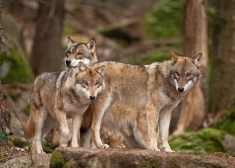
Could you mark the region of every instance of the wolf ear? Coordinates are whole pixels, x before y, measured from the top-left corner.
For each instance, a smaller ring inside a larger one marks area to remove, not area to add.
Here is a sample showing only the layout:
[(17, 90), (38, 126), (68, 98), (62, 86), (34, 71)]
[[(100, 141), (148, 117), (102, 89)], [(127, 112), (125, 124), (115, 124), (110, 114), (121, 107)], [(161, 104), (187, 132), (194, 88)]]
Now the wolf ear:
[(193, 57), (193, 62), (199, 69), (202, 56), (202, 53), (201, 53), (197, 54), (197, 55)]
[(86, 69), (86, 65), (82, 62), (80, 61), (78, 64), (79, 71), (84, 71)]
[(94, 69), (102, 76), (104, 75), (104, 73), (105, 65), (103, 65)]
[(177, 63), (179, 57), (174, 53), (173, 52), (169, 50), (169, 52), (171, 55), (172, 64), (175, 65), (173, 64)]
[(91, 39), (86, 45), (87, 46), (89, 50), (91, 50), (92, 53), (94, 53), (96, 49), (95, 39)]
[(69, 35), (68, 38), (68, 48), (73, 44), (75, 43), (74, 40), (71, 39)]

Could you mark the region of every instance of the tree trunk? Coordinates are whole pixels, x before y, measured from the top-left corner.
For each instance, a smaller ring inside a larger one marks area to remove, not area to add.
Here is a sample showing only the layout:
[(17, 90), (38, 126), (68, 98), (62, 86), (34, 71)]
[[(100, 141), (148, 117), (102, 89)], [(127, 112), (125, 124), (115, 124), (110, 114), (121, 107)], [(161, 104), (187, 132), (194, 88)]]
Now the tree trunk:
[(235, 0), (217, 0), (217, 16), (214, 34), (213, 47), (214, 48), (213, 52), (213, 56), (211, 59), (212, 64), (212, 68), (210, 77), (210, 84), (209, 101), (210, 103), (209, 110), (214, 116), (216, 120), (220, 119), (226, 112), (228, 107), (229, 102), (231, 102), (231, 99), (235, 97), (235, 54), (234, 56), (235, 48)]
[(180, 115), (176, 130), (175, 130), (174, 134), (182, 133), (187, 126), (193, 129), (200, 127), (205, 117), (206, 111), (206, 102), (207, 102), (206, 98), (205, 83), (207, 83), (207, 79), (206, 70), (208, 59), (208, 51), (207, 28), (207, 16), (206, 12), (207, 0), (186, 0), (184, 10), (184, 56), (194, 56), (201, 52), (203, 54), (201, 66), (200, 70), (202, 73), (202, 78), (189, 92), (181, 104)]
[(61, 43), (62, 35), (63, 24), (64, 12), (64, 0), (51, 0), (41, 1), (43, 0), (39, 1), (38, 18), (37, 16), (36, 30), (35, 34), (33, 47), (32, 51), (31, 64), (33, 70), (36, 75), (40, 74), (43, 72), (57, 71), (61, 69), (62, 61), (62, 41)]

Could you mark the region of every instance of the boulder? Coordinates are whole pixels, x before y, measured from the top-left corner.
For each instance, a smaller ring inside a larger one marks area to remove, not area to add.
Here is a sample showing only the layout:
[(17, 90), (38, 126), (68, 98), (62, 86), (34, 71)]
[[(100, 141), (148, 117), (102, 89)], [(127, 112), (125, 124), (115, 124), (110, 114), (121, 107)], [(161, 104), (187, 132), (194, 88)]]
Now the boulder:
[(182, 167), (187, 168), (203, 167), (212, 168), (216, 167), (227, 168), (235, 167), (235, 158), (227, 158), (223, 156), (208, 155), (198, 154), (176, 153), (157, 152), (149, 150), (129, 149), (96, 149), (74, 148), (57, 148), (52, 155), (50, 166), (51, 168), (62, 167), (79, 167), (90, 168), (109, 167), (116, 168), (123, 167), (121, 168), (138, 167), (147, 167), (170, 168), (178, 168)]
[(50, 164), (51, 154), (50, 154), (32, 155), (33, 161), (33, 163), (31, 159), (29, 154), (15, 158), (12, 159), (0, 164), (0, 168), (32, 168), (48, 168)]

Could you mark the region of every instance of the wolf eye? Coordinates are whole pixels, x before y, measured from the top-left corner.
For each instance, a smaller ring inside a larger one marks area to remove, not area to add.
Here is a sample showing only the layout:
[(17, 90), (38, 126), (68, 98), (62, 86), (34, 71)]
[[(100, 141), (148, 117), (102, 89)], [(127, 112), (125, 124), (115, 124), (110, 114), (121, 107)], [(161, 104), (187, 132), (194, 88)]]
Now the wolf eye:
[(84, 81), (86, 82), (83, 82), (83, 86), (88, 86), (88, 82)]
[(175, 72), (175, 75), (179, 77), (180, 75), (180, 73), (179, 72)]
[(188, 77), (192, 76), (191, 75), (191, 73), (187, 72), (186, 75)]
[(96, 86), (100, 84), (99, 83), (97, 80), (95, 83)]
[(71, 53), (69, 50), (67, 53), (67, 55), (68, 57)]

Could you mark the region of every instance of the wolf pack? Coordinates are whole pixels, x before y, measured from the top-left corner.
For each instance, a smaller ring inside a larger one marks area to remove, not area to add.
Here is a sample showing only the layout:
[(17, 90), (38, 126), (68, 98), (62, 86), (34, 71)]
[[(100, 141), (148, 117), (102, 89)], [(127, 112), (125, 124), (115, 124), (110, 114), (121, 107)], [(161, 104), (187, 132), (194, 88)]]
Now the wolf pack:
[(24, 128), (24, 133), (27, 138), (32, 139), (31, 154), (40, 154), (44, 153), (41, 140), (51, 133), (54, 144), (63, 147), (72, 146), (70, 147), (104, 148), (117, 147), (149, 149), (156, 151), (160, 151), (173, 152), (168, 142), (169, 130), (172, 110), (174, 109), (201, 77), (200, 69), (200, 65), (202, 54), (200, 53), (192, 57), (180, 56), (170, 51), (169, 52), (171, 59), (161, 62), (154, 62), (149, 65), (134, 65), (111, 61), (98, 62), (98, 58), (96, 52), (96, 43), (93, 38), (87, 43), (77, 43), (68, 36), (68, 45), (65, 54), (64, 63), (66, 68), (60, 72), (46, 72), (37, 77), (34, 82), (30, 100), (30, 114)]

